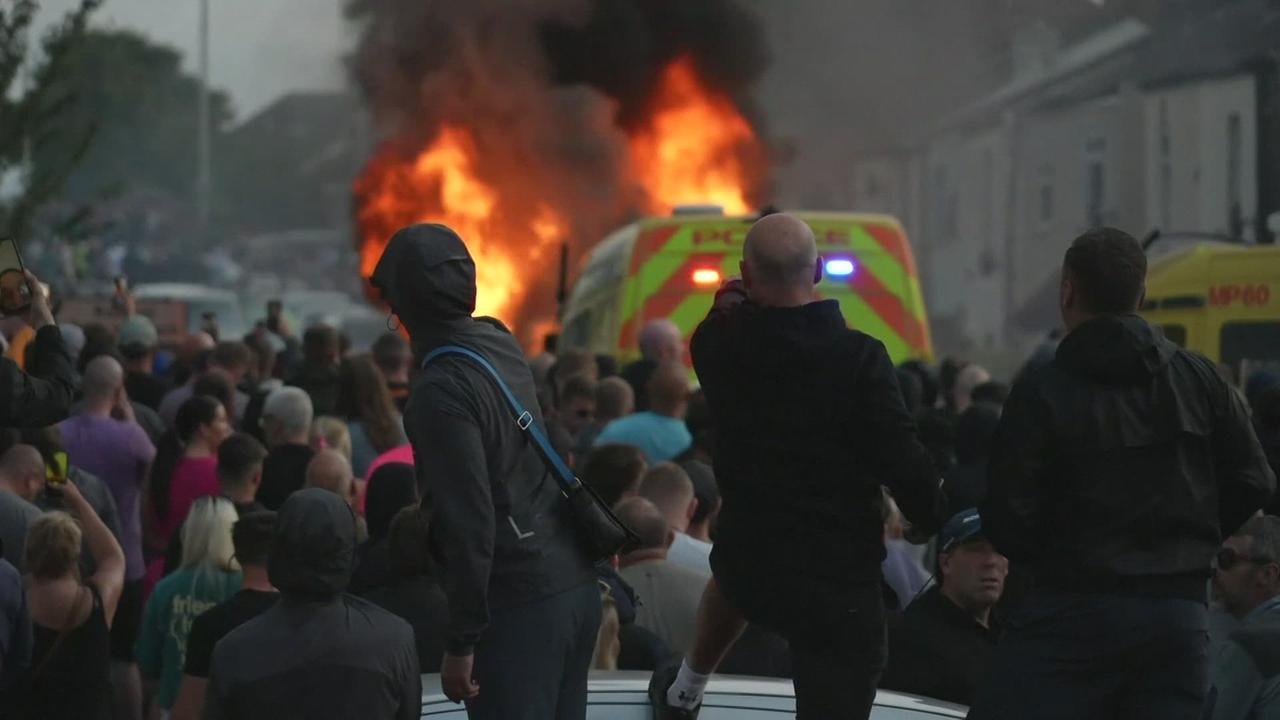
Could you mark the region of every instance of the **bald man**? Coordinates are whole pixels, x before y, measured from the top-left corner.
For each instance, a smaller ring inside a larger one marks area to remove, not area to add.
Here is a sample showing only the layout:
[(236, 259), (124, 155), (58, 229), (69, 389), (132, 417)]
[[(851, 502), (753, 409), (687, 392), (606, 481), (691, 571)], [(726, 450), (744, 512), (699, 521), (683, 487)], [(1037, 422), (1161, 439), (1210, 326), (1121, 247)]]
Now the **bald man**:
[(351, 463), (345, 456), (334, 450), (321, 450), (309, 463), (306, 470), (306, 487), (321, 488), (334, 493), (348, 502), (354, 501), (354, 476)]
[(835, 300), (815, 301), (815, 286), (823, 276), (813, 231), (799, 218), (777, 213), (759, 220), (747, 234), (740, 278), (727, 281), (691, 341), (692, 359), (717, 427), (714, 463), (723, 500), (711, 562), (713, 574), (700, 603), (698, 641), (684, 662), (661, 668), (654, 676), (649, 692), (658, 718), (695, 718), (707, 680), (750, 621), (787, 638), (792, 651), (797, 714), (800, 719), (868, 717), (886, 657), (884, 611), (880, 587), (880, 564), (884, 556), (880, 510), (880, 485), (887, 482), (904, 513), (925, 534), (938, 529), (945, 517), (939, 477), (905, 407), (888, 354), (880, 341), (848, 327)]
[(682, 362), (684, 348), (683, 335), (678, 326), (667, 318), (659, 318), (648, 321), (641, 329), (637, 337), (641, 358), (625, 367), (619, 375), (633, 388), (635, 399), (635, 407), (639, 410), (648, 410), (650, 401), (648, 390), (650, 380), (658, 367), (665, 364)]
[(33, 504), (45, 481), (44, 463), (39, 451), (29, 445), (19, 444), (11, 447), (0, 458), (0, 542), (3, 546), (3, 557), (16, 567), (20, 572), (24, 571), (25, 544), (28, 527), (42, 514), (40, 509)]
[(616, 420), (605, 426), (594, 441), (595, 446), (610, 444), (622, 444), (631, 445), (641, 450), (650, 465), (671, 461), (690, 447), (692, 439), (684, 420), (690, 394), (687, 370), (677, 362), (670, 362), (655, 369), (647, 385), (651, 408)]

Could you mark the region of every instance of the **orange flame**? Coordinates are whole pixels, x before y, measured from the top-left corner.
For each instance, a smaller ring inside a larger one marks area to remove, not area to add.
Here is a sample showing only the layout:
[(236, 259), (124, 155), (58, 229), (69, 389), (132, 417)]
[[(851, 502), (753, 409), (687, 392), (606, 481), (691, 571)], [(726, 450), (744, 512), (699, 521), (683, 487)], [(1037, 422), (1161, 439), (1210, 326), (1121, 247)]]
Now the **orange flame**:
[[(397, 156), (386, 152), (374, 158), (356, 184), (356, 192), (361, 201), (357, 219), (362, 232), (361, 273), (367, 279), (372, 273), (391, 235), (400, 228), (418, 222), (437, 222), (449, 226), (463, 238), (476, 263), (477, 299), (475, 314), (494, 316), (510, 323), (518, 303), (526, 291), (525, 263), (536, 263), (545, 258), (547, 249), (561, 242), (567, 229), (553, 209), (541, 204), (526, 222), (504, 223), (499, 194), (474, 172), (475, 145), (471, 134), (462, 126), (444, 125), (433, 143), (410, 163), (405, 163)], [(525, 255), (521, 260), (502, 239), (515, 235), (535, 240), (523, 248)]]
[(651, 202), (650, 211), (665, 214), (679, 204), (708, 203), (722, 206), (727, 214), (748, 213), (752, 207), (747, 196), (753, 174), (743, 161), (744, 149), (753, 155), (762, 152), (753, 130), (728, 97), (706, 88), (698, 78), (692, 58), (682, 55), (664, 70), (653, 104), (654, 113), (647, 124), (632, 135), (630, 145), (632, 165)]
[[(467, 244), (477, 266), (477, 315), (492, 315), (511, 325), (518, 319), (530, 322), (526, 330), (546, 328), (551, 318), (522, 316), (521, 309), (533, 289), (547, 289), (556, 247), (570, 235), (565, 216), (581, 220), (583, 211), (549, 206), (537, 189), (521, 187), (537, 180), (522, 177), (520, 167), (498, 163), (484, 166), (504, 177), (485, 177), (479, 168), (476, 128), (452, 121), (443, 125), (428, 146), (409, 160), (389, 144), (376, 153), (355, 183), (362, 275), (369, 278), (391, 235), (403, 226), (420, 222), (438, 222), (452, 227)], [(763, 150), (752, 129), (728, 97), (708, 89), (699, 80), (691, 57), (680, 57), (665, 69), (652, 101), (650, 120), (632, 131), (627, 140), (631, 181), (643, 191), (644, 212), (665, 214), (679, 204), (706, 203), (721, 205), (727, 213), (747, 213), (752, 206), (748, 199), (755, 180), (764, 174)], [(602, 205), (595, 219), (619, 225), (627, 219)], [(504, 197), (501, 189), (521, 188), (520, 197)], [(528, 342), (537, 337), (521, 332)]]

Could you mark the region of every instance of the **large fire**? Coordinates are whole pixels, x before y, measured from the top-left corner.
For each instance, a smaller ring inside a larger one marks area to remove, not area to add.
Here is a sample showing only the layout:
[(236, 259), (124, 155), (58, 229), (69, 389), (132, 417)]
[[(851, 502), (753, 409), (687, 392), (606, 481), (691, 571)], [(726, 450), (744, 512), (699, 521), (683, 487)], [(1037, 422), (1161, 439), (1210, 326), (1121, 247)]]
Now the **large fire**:
[[(559, 245), (572, 239), (565, 212), (542, 201), (530, 202), (528, 192), (517, 198), (504, 197), (499, 187), (511, 187), (511, 178), (486, 177), (479, 169), (477, 139), (465, 122), (445, 122), (425, 149), (409, 159), (388, 144), (372, 158), (355, 184), (362, 275), (370, 276), (390, 236), (399, 228), (417, 222), (438, 222), (452, 227), (466, 242), (477, 263), (477, 315), (491, 315), (511, 324), (523, 319), (545, 324), (546, 318), (522, 318), (520, 309), (532, 287), (549, 288), (554, 279), (554, 263)], [(655, 93), (649, 120), (627, 134), (627, 168), (632, 183), (640, 186), (643, 204), (634, 211), (665, 214), (678, 204), (720, 204), (728, 214), (749, 212), (748, 196), (756, 171), (741, 158), (763, 157), (763, 150), (750, 125), (729, 99), (700, 83), (692, 59), (682, 56), (667, 66)], [(513, 163), (506, 172), (519, 173), (521, 169)]]
[(666, 67), (653, 104), (654, 112), (647, 125), (632, 134), (629, 144), (632, 167), (650, 200), (649, 211), (664, 214), (679, 204), (706, 203), (722, 206), (727, 214), (743, 214), (752, 209), (747, 197), (750, 178), (742, 160), (741, 146), (757, 144), (753, 130), (728, 98), (709, 91), (699, 80), (691, 59), (685, 56)]

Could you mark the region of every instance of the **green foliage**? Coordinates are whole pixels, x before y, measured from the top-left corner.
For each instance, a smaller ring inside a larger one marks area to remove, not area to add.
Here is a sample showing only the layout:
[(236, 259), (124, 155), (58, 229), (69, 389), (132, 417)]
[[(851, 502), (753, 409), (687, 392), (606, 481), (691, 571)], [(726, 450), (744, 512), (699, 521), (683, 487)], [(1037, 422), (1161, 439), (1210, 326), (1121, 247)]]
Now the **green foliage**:
[[(157, 45), (132, 32), (89, 31), (67, 58), (65, 70), (53, 83), (60, 92), (76, 98), (77, 102), (57, 119), (57, 125), (70, 134), (87, 127), (97, 128), (93, 143), (65, 184), (64, 197), (74, 203), (89, 203), (113, 192), (139, 188), (159, 190), (181, 198), (190, 197), (196, 171), (199, 79), (181, 72), (181, 54), (173, 48)], [(224, 93), (214, 92), (210, 98), (211, 124), (215, 137), (231, 119), (230, 104)], [(49, 145), (34, 154), (36, 168), (55, 168), (65, 164), (67, 148)]]
[(11, 0), (0, 7), (0, 174), (6, 175), (24, 166), (27, 157), (33, 157), (52, 147), (59, 148), (60, 163), (31, 168), (21, 193), (0, 205), (0, 232), (20, 238), (27, 236), (34, 212), (55, 194), (89, 146), (94, 134), (94, 124), (90, 122), (74, 127), (58, 122), (61, 116), (75, 106), (77, 98), (58, 82), (65, 71), (68, 58), (85, 34), (88, 17), (104, 0), (83, 0), (41, 38), (39, 57), (31, 58), (31, 28), (38, 6), (36, 0)]

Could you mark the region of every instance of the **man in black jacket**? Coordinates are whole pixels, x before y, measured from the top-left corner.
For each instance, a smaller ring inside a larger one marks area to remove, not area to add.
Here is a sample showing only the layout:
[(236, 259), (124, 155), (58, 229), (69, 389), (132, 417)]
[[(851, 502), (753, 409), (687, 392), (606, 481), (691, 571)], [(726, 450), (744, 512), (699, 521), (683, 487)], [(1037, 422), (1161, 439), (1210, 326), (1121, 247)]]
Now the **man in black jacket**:
[(980, 508), (986, 534), (1033, 587), (1008, 619), (1007, 629), (970, 718), (1102, 718), (1107, 717), (1198, 718), (1207, 692), (1207, 581), (1220, 543), (1269, 500), (1276, 484), (1240, 399), (1205, 358), (1181, 350), (1136, 314), (1145, 294), (1146, 258), (1137, 240), (1120, 231), (1103, 227), (1080, 236), (1065, 254), (1060, 305), (1068, 332), (1048, 364), (1029, 372), (1012, 390), (992, 448), (987, 496)]
[[(602, 611), (591, 561), (580, 546), (559, 487), (524, 434), (497, 385), (484, 369), (465, 357), (445, 356), (424, 367), (414, 382), (405, 417), (424, 501), (433, 509), (431, 543), (450, 610), (441, 674), (444, 693), (456, 702), (465, 700), (471, 718), (581, 718), (585, 713), (587, 675)], [(542, 425), (532, 374), (514, 337), (491, 324), (472, 319), (476, 299), (475, 266), (462, 240), (448, 227), (422, 224), (408, 227), (393, 235), (371, 279), (410, 334), (418, 360), (437, 347), (457, 344), (481, 355), (492, 364), (535, 422)]]
[(270, 585), (280, 591), (280, 600), (264, 612), (234, 629), (214, 646), (205, 698), (204, 717), (211, 720), (286, 720), (312, 718), (387, 720), (415, 720), (421, 716), (421, 684), (413, 631), (407, 622), (370, 602), (344, 593), (354, 565), (356, 519), (351, 507), (334, 493), (314, 487), (294, 492), (283, 504), (276, 518), (267, 569)]
[(909, 604), (899, 621), (890, 627), (889, 642), (891, 650), (881, 687), (969, 706), (981, 683), (1000, 634), (1000, 627), (993, 609), (1000, 599), (1008, 569), (1008, 560), (997, 553), (982, 532), (982, 523), (977, 511), (971, 508), (954, 515), (938, 534), (937, 584)]
[(6, 357), (0, 357), (0, 427), (45, 427), (62, 421), (69, 415), (75, 389), (75, 378), (73, 365), (60, 332), (54, 321), (47, 299), (37, 278), (28, 271), (25, 279), (32, 291), (27, 321), (35, 330), (33, 364), (37, 371), (29, 374)]
[(717, 429), (714, 465), (723, 500), (711, 562), (713, 574), (700, 605), (698, 640), (685, 664), (656, 672), (649, 693), (660, 718), (694, 718), (707, 678), (749, 622), (779, 633), (791, 643), (797, 712), (800, 719), (867, 717), (885, 660), (885, 625), (880, 566), (884, 556), (880, 484), (888, 484), (906, 515), (928, 534), (945, 520), (939, 477), (904, 405), (889, 356), (880, 341), (848, 327), (835, 301), (813, 301), (822, 268), (812, 229), (794, 217), (777, 213), (761, 219), (749, 232), (744, 249), (743, 280), (727, 282), (692, 339), (692, 357)]

